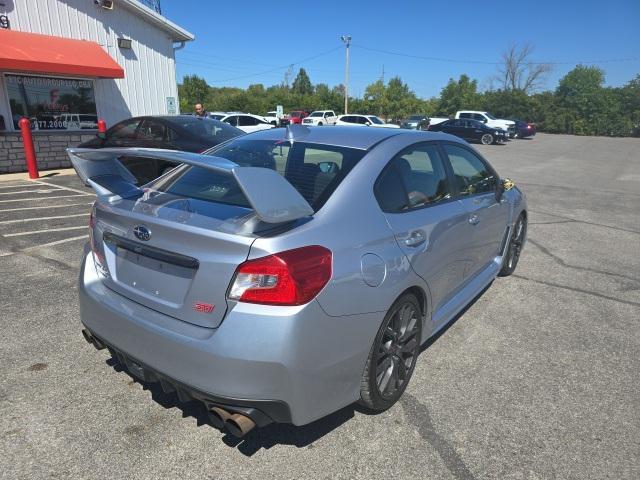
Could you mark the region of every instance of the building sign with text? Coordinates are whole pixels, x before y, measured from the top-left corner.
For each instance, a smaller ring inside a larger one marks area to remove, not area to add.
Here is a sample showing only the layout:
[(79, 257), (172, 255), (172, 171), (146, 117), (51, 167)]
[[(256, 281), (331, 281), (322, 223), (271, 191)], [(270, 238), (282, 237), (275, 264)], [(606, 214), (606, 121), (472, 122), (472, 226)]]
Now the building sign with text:
[(18, 121), (23, 117), (28, 117), (34, 130), (74, 130), (97, 129), (97, 114), (93, 81), (88, 79), (79, 79), (23, 75), (5, 74), (4, 79), (9, 99), (13, 126), (18, 130)]

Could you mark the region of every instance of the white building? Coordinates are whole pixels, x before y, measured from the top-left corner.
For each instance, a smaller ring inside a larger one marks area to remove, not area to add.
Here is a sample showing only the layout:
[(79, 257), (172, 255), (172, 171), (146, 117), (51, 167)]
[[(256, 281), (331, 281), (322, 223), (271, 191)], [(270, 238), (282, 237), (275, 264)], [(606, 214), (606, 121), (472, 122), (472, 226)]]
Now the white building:
[(64, 147), (77, 144), (81, 138), (94, 134), (98, 118), (104, 119), (108, 126), (125, 118), (141, 115), (179, 113), (174, 51), (195, 38), (192, 34), (164, 17), (138, 0), (0, 0), (0, 172), (24, 170), (24, 161), (17, 149), (17, 121), (26, 115), (31, 121), (37, 149), (42, 151), (37, 160), (41, 169), (65, 165)]

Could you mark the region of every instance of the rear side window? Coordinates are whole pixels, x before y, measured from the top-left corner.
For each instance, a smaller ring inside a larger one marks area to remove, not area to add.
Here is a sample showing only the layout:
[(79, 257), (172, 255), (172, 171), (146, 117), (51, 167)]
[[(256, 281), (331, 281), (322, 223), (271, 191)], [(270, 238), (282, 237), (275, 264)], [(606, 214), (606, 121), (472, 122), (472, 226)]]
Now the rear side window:
[(476, 155), (469, 150), (465, 148), (449, 144), (445, 144), (444, 149), (447, 155), (453, 171), (456, 185), (456, 192), (464, 196), (491, 192), (495, 191), (497, 183), (497, 178), (494, 172)]
[(472, 114), (468, 113), (461, 113), (459, 116), (459, 118), (472, 118)]
[[(248, 166), (273, 169), (286, 178), (317, 212), (348, 174), (364, 155), (366, 151), (357, 149), (299, 142), (290, 143), (285, 141), (261, 140), (249, 140), (240, 138), (220, 147), (214, 148), (205, 153), (229, 160), (242, 166)], [(220, 174), (196, 167), (183, 167), (183, 175), (177, 174), (171, 177), (171, 181), (159, 182), (151, 188), (185, 197), (189, 197), (247, 207), (248, 203), (231, 175)]]
[[(212, 144), (216, 144), (238, 136), (244, 134), (242, 131), (223, 122), (208, 118), (201, 118), (195, 117), (176, 117), (170, 120), (169, 123), (187, 131), (191, 134), (202, 138)], [(177, 132), (173, 132), (172, 136), (177, 136)]]
[(374, 193), (382, 210), (386, 212), (400, 212), (416, 208), (433, 205), (451, 198), (452, 194), (445, 169), (437, 148), (435, 144), (417, 144), (402, 151), (387, 165), (375, 184)]
[(115, 125), (109, 133), (109, 139), (134, 139), (135, 137), (137, 128), (140, 123), (140, 119), (131, 119), (119, 123)]

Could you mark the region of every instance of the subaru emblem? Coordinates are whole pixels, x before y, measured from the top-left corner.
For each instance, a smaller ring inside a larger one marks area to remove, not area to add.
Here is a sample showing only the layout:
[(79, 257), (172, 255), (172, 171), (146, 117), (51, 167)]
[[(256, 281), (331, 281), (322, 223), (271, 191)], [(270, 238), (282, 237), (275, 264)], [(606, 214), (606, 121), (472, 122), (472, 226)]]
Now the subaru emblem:
[(138, 240), (146, 241), (150, 240), (151, 235), (151, 231), (146, 227), (142, 225), (138, 225), (134, 227), (133, 232), (136, 238), (140, 239)]

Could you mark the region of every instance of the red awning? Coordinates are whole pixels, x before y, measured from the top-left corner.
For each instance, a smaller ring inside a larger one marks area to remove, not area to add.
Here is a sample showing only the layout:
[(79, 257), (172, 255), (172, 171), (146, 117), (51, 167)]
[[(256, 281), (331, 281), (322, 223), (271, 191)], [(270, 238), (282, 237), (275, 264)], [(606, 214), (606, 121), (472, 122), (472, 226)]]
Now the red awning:
[(0, 71), (12, 71), (17, 72), (72, 75), (87, 77), (116, 78), (124, 78), (124, 70), (95, 42), (2, 29), (0, 29)]

